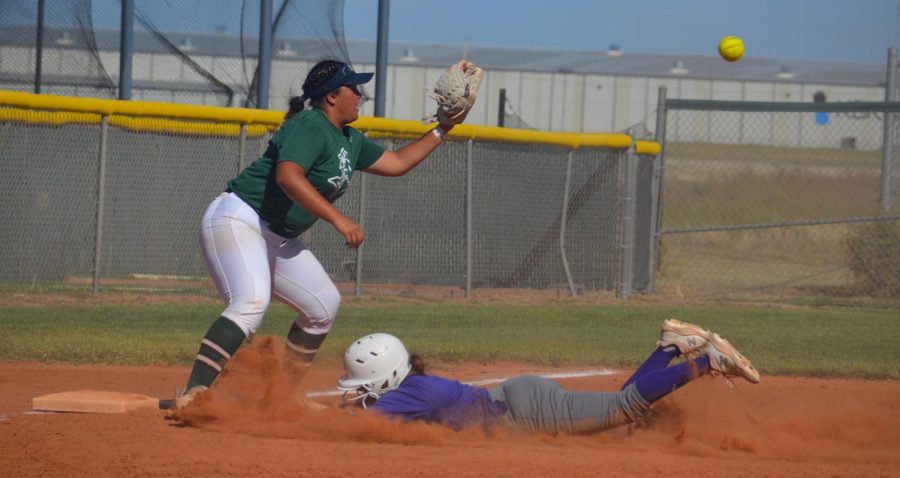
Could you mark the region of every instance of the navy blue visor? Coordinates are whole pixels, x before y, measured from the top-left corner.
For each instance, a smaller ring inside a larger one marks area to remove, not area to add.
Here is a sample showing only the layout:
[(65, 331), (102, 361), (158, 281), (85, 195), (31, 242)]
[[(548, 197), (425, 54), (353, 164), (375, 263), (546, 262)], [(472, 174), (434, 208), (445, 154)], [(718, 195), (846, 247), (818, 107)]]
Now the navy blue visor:
[(318, 88), (310, 95), (310, 99), (316, 99), (324, 97), (328, 93), (336, 90), (345, 85), (359, 85), (364, 84), (371, 80), (375, 73), (356, 73), (349, 65), (345, 65), (339, 70), (323, 85)]

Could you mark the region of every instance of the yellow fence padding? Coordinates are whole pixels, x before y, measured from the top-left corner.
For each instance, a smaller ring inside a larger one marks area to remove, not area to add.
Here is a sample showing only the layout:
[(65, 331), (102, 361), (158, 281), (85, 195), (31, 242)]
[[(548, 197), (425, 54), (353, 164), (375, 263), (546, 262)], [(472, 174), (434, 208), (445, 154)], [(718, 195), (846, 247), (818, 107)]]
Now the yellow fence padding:
[(101, 115), (89, 113), (61, 112), (41, 111), (7, 108), (0, 107), (0, 121), (28, 123), (29, 124), (58, 125), (73, 124), (99, 124), (101, 120)]
[(26, 109), (89, 113), (110, 116), (117, 115), (124, 116), (151, 117), (186, 120), (194, 120), (242, 124), (257, 124), (277, 126), (281, 123), (284, 112), (241, 108), (231, 108), (152, 102), (81, 98), (7, 91), (0, 91), (0, 105)]
[[(109, 125), (137, 132), (150, 132), (189, 135), (236, 137), (240, 135), (240, 125), (233, 123), (223, 123), (188, 121), (179, 121), (163, 119), (129, 117), (130, 116), (110, 116)], [(247, 126), (246, 137), (251, 138), (262, 136), (277, 129), (277, 126), (255, 124), (251, 124)]]
[[(0, 90), (0, 120), (53, 125), (76, 124), (99, 124), (101, 116), (108, 116), (110, 125), (129, 130), (193, 135), (238, 136), (241, 124), (247, 124), (247, 137), (256, 137), (274, 131), (282, 123), (284, 112), (241, 108), (231, 108), (152, 102), (97, 99), (26, 93)], [(591, 147), (626, 149), (632, 145), (633, 139), (626, 134), (610, 133), (598, 134), (547, 132), (462, 124), (454, 128), (449, 135), (451, 139), (556, 145), (570, 148)], [(350, 125), (376, 138), (415, 138), (429, 131), (434, 125), (425, 125), (415, 121), (362, 117)], [(659, 154), (660, 146), (655, 142), (638, 141), (634, 143), (637, 154), (654, 155)]]
[(649, 141), (635, 141), (635, 153), (639, 155), (657, 156), (660, 152), (661, 148), (660, 144), (655, 142)]

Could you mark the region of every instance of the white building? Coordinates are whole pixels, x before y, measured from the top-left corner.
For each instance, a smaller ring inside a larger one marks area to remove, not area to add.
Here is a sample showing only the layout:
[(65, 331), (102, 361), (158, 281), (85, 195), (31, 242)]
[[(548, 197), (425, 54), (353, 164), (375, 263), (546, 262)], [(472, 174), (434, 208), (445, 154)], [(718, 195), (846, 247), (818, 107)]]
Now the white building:
[[(659, 85), (666, 85), (669, 98), (727, 100), (811, 102), (818, 93), (828, 101), (883, 101), (886, 74), (884, 64), (825, 61), (807, 61), (749, 57), (735, 63), (724, 62), (712, 50), (708, 56), (630, 53), (614, 47), (604, 51), (578, 51), (468, 46), (467, 57), (487, 70), (478, 101), (468, 120), (472, 124), (497, 125), (501, 88), (508, 99), (506, 126), (528, 126), (542, 130), (578, 132), (617, 132), (642, 123), (653, 130)], [(240, 56), (240, 38), (225, 33), (169, 34), (168, 39), (191, 64), (145, 32), (135, 32), (132, 99), (140, 100), (222, 105), (243, 105), (255, 70), (256, 41), (244, 41), (245, 61)], [(95, 30), (95, 56), (85, 46), (90, 43), (79, 30), (46, 29), (42, 73), (42, 92), (83, 96), (114, 97), (118, 80), (119, 32)], [(459, 59), (465, 51), (462, 45), (392, 43), (388, 56), (386, 117), (418, 120), (435, 109), (427, 91), (445, 67)], [(285, 108), (290, 97), (298, 94), (308, 68), (323, 55), (322, 42), (276, 40), (274, 45), (269, 105), (273, 110)], [(33, 91), (35, 54), (34, 28), (0, 30), (0, 88)], [(781, 142), (775, 135), (786, 135), (785, 143), (806, 144), (795, 137), (813, 134), (801, 124), (787, 129), (779, 125), (768, 138), (716, 138), (714, 132), (669, 130), (672, 139), (707, 141)], [(375, 45), (372, 41), (347, 41), (350, 58), (358, 71), (374, 71)], [(363, 115), (374, 114), (372, 100), (363, 105)], [(861, 142), (859, 148), (880, 147)], [(107, 74), (96, 74), (98, 63)], [(370, 95), (374, 93), (374, 83), (367, 88)], [(875, 129), (881, 121), (871, 121)]]

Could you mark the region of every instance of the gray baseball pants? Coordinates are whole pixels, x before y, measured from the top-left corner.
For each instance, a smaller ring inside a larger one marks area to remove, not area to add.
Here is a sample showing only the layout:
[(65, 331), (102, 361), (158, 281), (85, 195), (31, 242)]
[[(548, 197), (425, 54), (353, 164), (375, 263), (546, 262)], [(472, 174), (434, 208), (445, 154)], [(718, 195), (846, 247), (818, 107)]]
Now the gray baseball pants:
[(504, 402), (508, 409), (502, 420), (516, 427), (552, 433), (566, 432), (575, 434), (596, 432), (616, 427), (634, 421), (649, 409), (649, 403), (639, 394), (635, 385), (631, 384), (620, 392), (580, 392), (566, 390), (554, 381), (536, 376), (519, 376), (507, 380), (499, 386), (489, 390), (492, 400)]

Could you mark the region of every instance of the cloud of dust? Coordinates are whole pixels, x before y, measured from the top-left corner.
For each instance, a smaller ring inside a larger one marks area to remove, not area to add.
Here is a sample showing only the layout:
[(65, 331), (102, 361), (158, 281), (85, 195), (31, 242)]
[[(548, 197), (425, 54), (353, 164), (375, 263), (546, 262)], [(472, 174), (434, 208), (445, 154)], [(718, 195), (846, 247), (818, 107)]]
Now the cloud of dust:
[(724, 456), (735, 453), (770, 458), (798, 460), (900, 462), (896, 454), (880, 411), (851, 400), (830, 400), (812, 390), (796, 388), (793, 396), (785, 392), (768, 393), (744, 382), (737, 382), (733, 388), (717, 377), (702, 377), (653, 405), (649, 414), (634, 424), (608, 434), (603, 438), (629, 442), (641, 448), (655, 449), (664, 448), (673, 452), (701, 456)]
[(673, 453), (707, 457), (739, 455), (795, 460), (899, 462), (890, 422), (883, 420), (882, 411), (853, 400), (856, 395), (852, 388), (833, 390), (826, 394), (814, 387), (806, 386), (767, 388), (767, 384), (753, 385), (738, 381), (733, 389), (718, 377), (701, 377), (654, 404), (648, 414), (636, 423), (588, 436), (550, 436), (504, 429), (486, 431), (476, 427), (456, 432), (440, 425), (387, 419), (358, 408), (332, 406), (323, 411), (314, 411), (304, 404), (305, 390), (295, 390), (283, 370), (283, 341), (274, 337), (258, 337), (238, 351), (211, 389), (199, 397), (174, 417), (185, 425), (217, 431), (258, 436), (338, 442), (345, 441), (412, 445), (463, 446), (491, 443), (551, 443), (557, 446), (598, 447)]
[(467, 444), (486, 440), (486, 431), (476, 428), (455, 432), (441, 425), (391, 420), (360, 408), (332, 406), (325, 410), (312, 410), (305, 401), (305, 390), (292, 384), (283, 369), (284, 353), (284, 341), (275, 337), (268, 336), (255, 338), (236, 353), (209, 391), (201, 394), (173, 417), (184, 425), (216, 431), (243, 434), (261, 437), (294, 438), (323, 441), (349, 441), (406, 444), (446, 445)]

